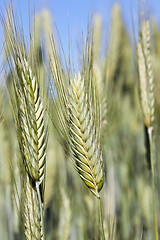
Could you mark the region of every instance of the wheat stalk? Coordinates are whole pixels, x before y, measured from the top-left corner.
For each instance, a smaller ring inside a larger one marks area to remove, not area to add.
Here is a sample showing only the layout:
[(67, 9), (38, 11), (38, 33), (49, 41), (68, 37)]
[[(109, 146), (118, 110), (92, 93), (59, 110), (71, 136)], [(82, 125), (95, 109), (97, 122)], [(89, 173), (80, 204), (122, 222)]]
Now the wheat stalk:
[(25, 176), (23, 180), (23, 191), (22, 204), (22, 208), (21, 208), (23, 216), (24, 222), (24, 230), (25, 236), (27, 240), (34, 239), (36, 240), (43, 239), (42, 224), (41, 220), (41, 216), (39, 206), (39, 202), (37, 192), (35, 187), (34, 184), (29, 176), (24, 173)]

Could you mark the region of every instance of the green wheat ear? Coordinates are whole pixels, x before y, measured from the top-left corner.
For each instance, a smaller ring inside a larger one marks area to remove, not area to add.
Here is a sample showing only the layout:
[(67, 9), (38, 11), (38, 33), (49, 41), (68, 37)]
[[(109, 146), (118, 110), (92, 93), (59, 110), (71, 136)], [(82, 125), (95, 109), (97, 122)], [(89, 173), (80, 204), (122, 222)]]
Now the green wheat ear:
[(32, 71), (24, 57), (18, 57), (17, 65), (17, 69), (19, 80), (17, 92), (17, 98), (21, 101), (19, 105), (19, 115), (20, 125), (21, 131), (18, 132), (21, 134), (19, 143), (26, 169), (29, 175), (34, 182), (38, 181), (40, 185), (44, 178), (44, 172), (46, 157), (46, 149), (47, 133), (44, 121), (44, 110), (41, 99), (40, 99), (38, 82), (36, 76), (33, 76)]
[(150, 32), (149, 21), (143, 21), (142, 26), (140, 34), (139, 42), (137, 46), (138, 69), (139, 77), (139, 84), (140, 94), (141, 106), (144, 119), (144, 122), (147, 128), (151, 127), (153, 123), (154, 119), (154, 85), (152, 69), (151, 53), (150, 44)]
[(103, 186), (104, 178), (104, 162), (101, 147), (101, 140), (99, 99), (98, 92), (95, 88), (94, 84), (94, 80), (91, 69), (91, 46), (87, 39), (87, 42), (85, 52), (83, 57), (84, 59), (82, 70), (82, 74), (79, 73), (78, 76), (65, 73), (62, 63), (58, 54), (54, 39), (51, 39), (52, 50), (52, 54), (50, 61), (51, 72), (54, 80), (54, 84), (50, 84), (51, 92), (52, 94), (55, 86), (57, 95), (50, 94), (53, 100), (53, 113), (51, 112), (51, 116), (55, 115), (58, 121), (52, 118), (53, 122), (57, 129), (60, 141), (63, 146), (67, 156), (71, 158), (76, 169), (82, 179), (91, 191), (96, 197), (100, 198), (99, 192)]
[[(24, 173), (24, 182), (23, 189), (24, 193), (22, 197), (23, 206), (22, 211), (24, 219), (24, 232), (27, 239), (29, 239), (32, 237), (36, 239), (44, 239), (43, 220), (43, 206), (44, 184), (45, 170), (46, 158), (47, 136), (47, 129), (45, 123), (44, 108), (40, 97), (38, 81), (37, 76), (32, 74), (32, 70), (25, 58), (21, 56), (23, 55), (17, 57), (16, 67), (17, 75), (17, 82), (14, 82), (14, 86), (16, 98), (17, 112), (16, 124), (17, 126), (17, 135), (21, 154), (25, 170)], [(39, 192), (41, 188), (41, 194)]]
[(13, 92), (10, 92), (10, 99), (12, 104), (16, 133), (19, 145), (22, 160), (21, 164), (22, 194), (21, 198), (23, 229), (26, 239), (44, 239), (43, 208), (44, 193), (45, 173), (46, 158), (47, 138), (47, 126), (45, 116), (45, 111), (40, 94), (39, 85), (39, 77), (37, 71), (37, 63), (35, 59), (32, 42), (30, 38), (30, 50), (27, 49), (24, 37), (23, 29), (19, 25), (15, 14), (13, 10), (13, 5), (7, 10), (7, 21), (2, 15), (1, 18), (6, 36), (6, 44), (5, 49), (12, 82)]
[(45, 122), (45, 112), (40, 94), (39, 85), (39, 77), (36, 71), (37, 67), (37, 63), (33, 54), (33, 50), (34, 46), (33, 44), (34, 40), (30, 42), (31, 48), (30, 50), (27, 49), (24, 37), (23, 28), (21, 29), (17, 21), (16, 16), (13, 10), (13, 5), (7, 10), (7, 20), (2, 16), (1, 16), (6, 37), (6, 44), (5, 46), (6, 56), (8, 63), (14, 90), (14, 96), (12, 91), (11, 95), (10, 95), (13, 106), (13, 112), (15, 117), (15, 121), (18, 140), (22, 157), (27, 173), (31, 177), (33, 181), (41, 183), (43, 182), (46, 157), (47, 135), (47, 128)]
[(69, 128), (71, 148), (76, 168), (80, 176), (90, 190), (96, 197), (100, 198), (99, 192), (103, 186), (104, 180), (104, 166), (103, 157), (99, 140), (98, 132), (96, 128), (96, 123), (93, 112), (94, 111), (88, 91), (87, 86), (87, 80), (85, 80), (83, 76), (82, 77), (79, 72), (78, 76), (71, 78), (69, 89)]

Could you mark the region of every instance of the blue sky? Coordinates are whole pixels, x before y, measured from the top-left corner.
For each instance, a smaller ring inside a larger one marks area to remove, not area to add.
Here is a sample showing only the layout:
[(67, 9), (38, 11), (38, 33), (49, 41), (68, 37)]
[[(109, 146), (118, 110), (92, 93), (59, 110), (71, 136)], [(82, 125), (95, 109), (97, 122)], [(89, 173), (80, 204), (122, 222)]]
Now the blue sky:
[[(70, 38), (74, 47), (78, 35), (82, 30), (86, 30), (88, 20), (88, 16), (92, 14), (97, 12), (102, 15), (106, 32), (109, 31), (109, 23), (112, 6), (116, 2), (120, 3), (122, 10), (123, 17), (130, 32), (131, 30), (131, 22), (132, 16), (131, 11), (133, 12), (133, 16), (137, 14), (137, 6), (136, 2), (139, 0), (80, 0), (82, 1), (76, 0), (45, 0), (30, 0), (31, 12), (33, 13), (34, 5), (36, 13), (40, 12), (43, 8), (49, 9), (51, 13), (54, 17), (61, 37), (65, 52), (67, 52), (68, 44), (67, 42), (68, 38), (68, 17), (69, 15), (70, 34)], [(160, 0), (141, 0), (142, 2), (145, 1), (149, 2), (150, 15), (155, 15), (160, 24)], [(22, 15), (23, 17), (24, 27), (26, 27), (28, 23), (28, 0), (19, 0), (20, 2)], [(4, 11), (4, 0), (1, 0), (0, 1), (0, 8)], [(14, 5), (18, 7), (18, 0), (12, 0)], [(0, 26), (0, 36), (2, 36), (2, 29)], [(5, 0), (7, 3), (8, 0)], [(0, 45), (1, 48), (1, 42)]]

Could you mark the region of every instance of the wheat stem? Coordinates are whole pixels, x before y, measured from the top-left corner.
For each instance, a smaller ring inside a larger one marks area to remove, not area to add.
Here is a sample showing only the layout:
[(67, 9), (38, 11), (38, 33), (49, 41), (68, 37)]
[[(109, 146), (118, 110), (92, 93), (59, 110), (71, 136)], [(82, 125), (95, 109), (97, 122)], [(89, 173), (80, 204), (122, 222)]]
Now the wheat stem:
[(100, 221), (101, 227), (102, 239), (105, 240), (106, 239), (105, 236), (103, 222), (103, 218), (102, 211), (101, 198), (99, 198), (99, 211)]
[(156, 192), (155, 174), (154, 165), (154, 157), (153, 140), (153, 127), (149, 127), (151, 128), (148, 128), (149, 141), (150, 145), (150, 151), (151, 165), (152, 181), (152, 186), (153, 202), (154, 214), (154, 218), (155, 234), (156, 240), (159, 240), (158, 228), (158, 224), (157, 209)]
[(39, 186), (40, 185), (39, 182), (36, 182), (36, 189), (38, 197), (40, 211), (41, 221), (41, 226), (42, 232), (41, 237), (42, 235), (41, 240), (45, 240), (46, 238), (45, 237), (44, 222), (44, 218), (43, 214), (44, 216), (43, 211), (44, 213), (43, 207), (43, 203), (41, 197)]

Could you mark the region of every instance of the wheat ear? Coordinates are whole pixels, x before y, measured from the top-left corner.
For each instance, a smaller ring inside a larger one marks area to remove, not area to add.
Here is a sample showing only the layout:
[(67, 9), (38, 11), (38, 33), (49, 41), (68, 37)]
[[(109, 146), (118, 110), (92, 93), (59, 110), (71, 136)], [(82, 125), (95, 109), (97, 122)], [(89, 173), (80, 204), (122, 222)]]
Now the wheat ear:
[[(52, 117), (53, 122), (57, 129), (60, 141), (63, 146), (67, 156), (69, 156), (81, 178), (93, 194), (100, 200), (100, 195), (99, 193), (103, 186), (104, 180), (104, 162), (101, 143), (101, 127), (99, 97), (97, 89), (94, 83), (93, 72), (93, 46), (90, 32), (89, 30), (83, 55), (83, 61), (81, 73), (77, 76), (71, 72), (71, 68), (66, 65), (67, 73), (63, 67), (61, 59), (58, 53), (54, 38), (51, 38), (52, 54), (50, 57), (50, 66), (51, 72), (54, 82), (50, 84), (50, 95), (53, 100), (52, 109), (58, 120), (58, 126), (56, 123), (54, 118)], [(102, 228), (103, 239), (105, 239), (103, 225), (102, 223)], [(100, 214), (101, 222), (102, 222), (102, 214)], [(53, 116), (53, 112), (51, 112), (51, 116)]]
[(103, 186), (104, 178), (104, 168), (103, 157), (99, 140), (98, 132), (96, 128), (96, 124), (94, 118), (92, 106), (89, 95), (87, 91), (87, 82), (84, 78), (79, 72), (78, 76), (71, 79), (69, 90), (69, 118), (70, 116), (69, 125), (70, 139), (74, 162), (78, 172), (80, 176), (89, 188), (94, 195), (99, 198), (99, 192)]
[[(32, 76), (32, 71), (28, 64), (26, 60), (21, 59), (18, 57), (17, 71), (18, 73), (18, 87), (15, 86), (16, 95), (17, 99), (18, 115), (17, 123), (18, 127), (18, 136), (19, 144), (24, 165), (26, 171), (25, 178), (25, 184), (24, 188), (26, 193), (24, 195), (24, 214), (25, 236), (29, 239), (34, 236), (36, 240), (37, 239), (44, 239), (43, 220), (43, 204), (44, 184), (45, 168), (46, 154), (47, 136), (47, 132), (44, 121), (44, 109), (40, 98), (39, 91), (38, 82), (36, 76)], [(39, 190), (41, 188), (41, 197), (39, 191)], [(30, 226), (32, 228), (26, 228)], [(38, 234), (43, 233), (40, 235)]]
[[(95, 99), (98, 100), (95, 96), (96, 91), (93, 86), (93, 81), (88, 70), (89, 68), (88, 63), (84, 63), (83, 71), (86, 76), (86, 78), (79, 73), (78, 77), (65, 74), (62, 67), (61, 62), (57, 53), (56, 46), (53, 38), (51, 38), (53, 55), (50, 59), (50, 63), (51, 71), (54, 81), (54, 85), (58, 98), (58, 100), (54, 94), (53, 108), (54, 112), (57, 117), (58, 121), (58, 125), (57, 129), (60, 137), (60, 140), (67, 154), (72, 159), (75, 166), (80, 176), (89, 188), (93, 194), (100, 198), (99, 192), (103, 186), (104, 176), (104, 163), (103, 156), (101, 148), (100, 135), (100, 121), (95, 118), (98, 118), (100, 114), (98, 111), (98, 105)], [(87, 62), (87, 56), (85, 56)], [(91, 57), (89, 55), (88, 59)], [(67, 81), (67, 76), (69, 78)], [(51, 93), (52, 99), (53, 97)]]
[(19, 115), (19, 119), (21, 119), (20, 125), (21, 131), (21, 137), (19, 142), (23, 157), (24, 162), (25, 164), (26, 170), (31, 178), (35, 182), (39, 182), (40, 185), (44, 179), (44, 172), (46, 157), (46, 149), (47, 133), (44, 121), (44, 109), (40, 98), (38, 82), (36, 76), (33, 76), (31, 68), (28, 65), (27, 61), (22, 59), (18, 57), (17, 67), (19, 78), (19, 83), (17, 91), (17, 97), (19, 97), (21, 102), (19, 107), (20, 109)]
[(14, 90), (14, 96), (10, 94), (13, 107), (13, 112), (15, 119), (16, 132), (22, 159), (22, 170), (23, 191), (21, 203), (22, 207), (23, 224), (24, 228), (23, 229), (26, 239), (38, 239), (36, 240), (44, 239), (43, 207), (44, 184), (47, 141), (47, 128), (45, 122), (45, 112), (40, 95), (38, 76), (36, 73), (36, 65), (33, 54), (32, 49), (28, 50), (25, 43), (23, 29), (19, 26), (12, 7), (7, 12), (7, 20), (5, 20), (3, 16), (1, 16), (5, 33), (6, 33), (6, 44), (5, 49)]
[(139, 77), (139, 82), (140, 96), (141, 104), (144, 120), (144, 122), (147, 128), (151, 127), (153, 125), (154, 117), (154, 86), (152, 68), (151, 54), (150, 45), (150, 32), (149, 21), (144, 21), (142, 25), (142, 29), (141, 29), (139, 42), (137, 46), (138, 69)]

